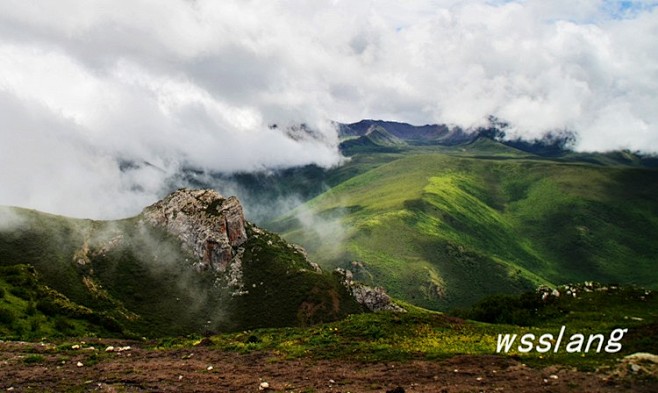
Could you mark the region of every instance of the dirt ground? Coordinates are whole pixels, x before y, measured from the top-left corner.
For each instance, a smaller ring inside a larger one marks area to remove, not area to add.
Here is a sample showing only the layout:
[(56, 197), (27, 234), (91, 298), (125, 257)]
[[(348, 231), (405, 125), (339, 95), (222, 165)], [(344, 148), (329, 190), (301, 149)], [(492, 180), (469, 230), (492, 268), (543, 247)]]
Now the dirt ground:
[[(287, 392), (430, 392), (434, 393), (451, 392), (657, 392), (657, 382), (612, 379), (601, 374), (580, 372), (563, 368), (532, 369), (510, 358), (494, 356), (460, 356), (445, 360), (396, 363), (359, 363), (337, 360), (319, 360), (307, 359), (283, 360), (266, 353), (240, 354), (225, 352), (202, 346), (187, 349), (165, 350), (144, 349), (141, 343), (121, 341), (97, 340), (81, 344), (79, 348), (57, 347), (53, 344), (0, 342), (0, 391), (25, 392), (64, 392), (68, 391), (81, 392)], [(114, 347), (114, 351), (105, 351), (110, 346)]]

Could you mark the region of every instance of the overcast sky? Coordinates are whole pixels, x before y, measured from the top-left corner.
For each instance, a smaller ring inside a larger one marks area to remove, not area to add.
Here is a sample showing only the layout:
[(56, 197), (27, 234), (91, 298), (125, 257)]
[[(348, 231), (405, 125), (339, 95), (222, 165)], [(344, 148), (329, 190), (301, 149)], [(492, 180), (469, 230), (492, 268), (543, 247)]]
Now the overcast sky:
[[(648, 152), (658, 152), (658, 14), (656, 1), (545, 0), (503, 1), (465, 0), (373, 1), (230, 1), (127, 1), (4, 1), (0, 2), (0, 204), (22, 206), (81, 217), (106, 218), (132, 215), (162, 195), (164, 181), (185, 165), (215, 171), (254, 170), (312, 163), (328, 166), (339, 162), (336, 135), (329, 121), (352, 122), (367, 118), (401, 121), (417, 124), (440, 123), (470, 127), (481, 125), (490, 114), (512, 123), (512, 134), (534, 139), (547, 131), (568, 129), (578, 133), (578, 150), (607, 150), (623, 148)], [(294, 141), (277, 130), (304, 122), (320, 132), (320, 137)], [(148, 162), (152, 164), (121, 171), (120, 162)], [(284, 126), (274, 131), (268, 124)]]

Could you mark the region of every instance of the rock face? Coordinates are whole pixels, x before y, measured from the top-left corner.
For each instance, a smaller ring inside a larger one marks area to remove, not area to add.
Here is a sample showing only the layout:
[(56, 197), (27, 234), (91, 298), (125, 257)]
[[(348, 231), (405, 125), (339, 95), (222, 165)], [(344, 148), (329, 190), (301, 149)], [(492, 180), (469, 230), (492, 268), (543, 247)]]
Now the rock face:
[(357, 302), (364, 306), (369, 310), (374, 312), (383, 311), (406, 312), (406, 310), (393, 302), (390, 297), (383, 288), (373, 288), (358, 282), (353, 281), (353, 275), (351, 271), (345, 269), (339, 268), (335, 270), (342, 278), (341, 282), (350, 292)]
[(197, 266), (200, 270), (213, 269), (220, 272), (226, 271), (228, 264), (241, 254), (240, 246), (247, 241), (246, 225), (242, 207), (236, 197), (225, 198), (215, 190), (192, 190), (183, 188), (176, 191), (160, 201), (144, 209), (142, 216), (145, 222), (157, 227), (161, 227), (181, 240), (184, 247), (188, 248), (199, 260)]

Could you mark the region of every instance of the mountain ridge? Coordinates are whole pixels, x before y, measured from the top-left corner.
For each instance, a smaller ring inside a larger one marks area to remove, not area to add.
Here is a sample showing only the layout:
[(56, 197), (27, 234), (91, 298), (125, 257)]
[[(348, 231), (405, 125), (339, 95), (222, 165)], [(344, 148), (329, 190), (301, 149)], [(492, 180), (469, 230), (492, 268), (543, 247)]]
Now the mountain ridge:
[(491, 293), (513, 293), (534, 288), (538, 285), (552, 285), (589, 280), (633, 283), (654, 288), (658, 282), (650, 280), (654, 257), (658, 252), (651, 237), (658, 236), (657, 170), (648, 168), (587, 163), (564, 158), (510, 155), (501, 152), (471, 154), (467, 151), (425, 149), (396, 154), (363, 152), (354, 156), (356, 160), (372, 159), (378, 155), (389, 155), (390, 159), (340, 183), (305, 204), (301, 209), (331, 221), (345, 234), (337, 246), (324, 240), (320, 234), (296, 221), (294, 211), (270, 226), (293, 241), (303, 244), (322, 266), (348, 267), (352, 261), (359, 261), (363, 267), (355, 276), (365, 282), (386, 287), (393, 296), (420, 306), (441, 310), (465, 306)]
[(340, 149), (348, 154), (352, 153), (356, 146), (367, 144), (387, 146), (367, 137), (373, 129), (381, 130), (406, 143), (419, 146), (427, 145), (454, 146), (471, 144), (479, 138), (487, 138), (516, 149), (532, 154), (549, 157), (558, 157), (571, 151), (571, 149), (577, 138), (577, 134), (569, 131), (549, 132), (544, 133), (541, 138), (530, 140), (519, 138), (507, 138), (507, 124), (492, 117), (488, 126), (482, 126), (470, 129), (464, 129), (460, 127), (453, 127), (443, 124), (429, 124), (417, 126), (406, 123), (380, 120), (362, 120), (358, 122), (349, 124), (337, 123), (338, 135), (341, 140)]

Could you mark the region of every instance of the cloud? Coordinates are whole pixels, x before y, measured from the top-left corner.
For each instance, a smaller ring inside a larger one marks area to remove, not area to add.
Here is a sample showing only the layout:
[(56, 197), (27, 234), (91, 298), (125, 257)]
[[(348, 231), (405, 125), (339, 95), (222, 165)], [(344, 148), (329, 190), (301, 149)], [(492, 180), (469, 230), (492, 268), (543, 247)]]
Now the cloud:
[[(606, 150), (622, 148), (658, 152), (658, 17), (655, 3), (639, 1), (548, 1), (420, 0), (411, 4), (385, 0), (363, 2), (331, 1), (175, 1), (104, 1), (81, 4), (77, 1), (0, 3), (0, 203), (25, 206), (69, 215), (104, 218), (131, 215), (159, 197), (182, 166), (217, 172), (249, 171), (314, 163), (328, 167), (341, 161), (331, 120), (346, 122), (377, 118), (422, 124), (445, 123), (468, 127), (482, 125), (491, 114), (512, 124), (510, 135), (533, 138), (553, 130), (569, 129), (578, 133), (577, 150)], [(291, 139), (282, 131), (301, 122), (318, 131), (317, 138)]]

